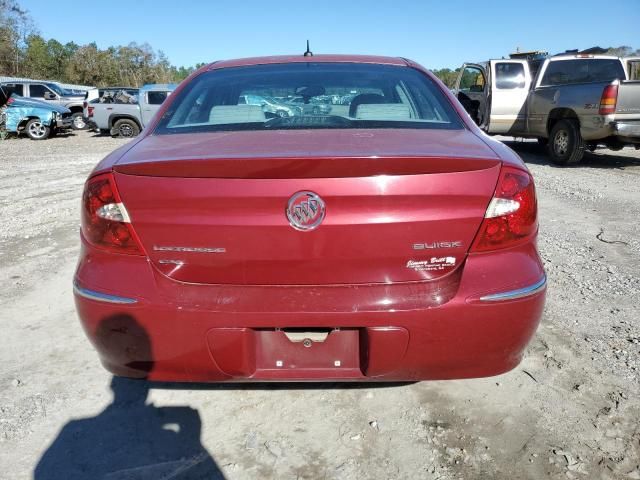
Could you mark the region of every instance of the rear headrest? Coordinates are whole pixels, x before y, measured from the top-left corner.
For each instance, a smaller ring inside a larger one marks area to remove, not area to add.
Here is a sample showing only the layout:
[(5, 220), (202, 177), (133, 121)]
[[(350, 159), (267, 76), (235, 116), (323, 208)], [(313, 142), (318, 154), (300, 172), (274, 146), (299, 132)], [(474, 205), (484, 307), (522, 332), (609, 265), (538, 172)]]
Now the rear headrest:
[(261, 106), (253, 105), (232, 105), (228, 106), (216, 106), (212, 107), (209, 117), (209, 124), (226, 124), (243, 123), (264, 122), (266, 118)]
[(382, 95), (378, 94), (368, 93), (356, 95), (353, 99), (350, 104), (349, 111), (349, 116), (355, 119), (357, 109), (359, 105), (364, 104), (377, 104), (388, 103), (387, 98)]
[(407, 120), (411, 118), (409, 106), (404, 104), (362, 104), (357, 107), (356, 116), (354, 118), (364, 120)]

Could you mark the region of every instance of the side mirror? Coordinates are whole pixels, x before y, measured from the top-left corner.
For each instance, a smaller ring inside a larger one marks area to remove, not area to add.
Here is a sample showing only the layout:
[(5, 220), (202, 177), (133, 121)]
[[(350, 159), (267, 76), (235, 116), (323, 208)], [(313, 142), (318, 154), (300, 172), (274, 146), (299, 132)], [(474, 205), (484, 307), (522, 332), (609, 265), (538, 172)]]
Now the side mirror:
[(47, 100), (56, 100), (58, 96), (53, 93), (48, 91), (44, 93), (44, 99)]

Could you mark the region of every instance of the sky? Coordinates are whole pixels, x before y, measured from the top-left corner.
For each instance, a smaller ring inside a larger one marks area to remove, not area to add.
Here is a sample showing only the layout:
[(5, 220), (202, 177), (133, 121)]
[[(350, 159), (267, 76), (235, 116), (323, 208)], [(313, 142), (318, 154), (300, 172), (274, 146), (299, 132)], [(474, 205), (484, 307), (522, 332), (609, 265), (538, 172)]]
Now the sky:
[(386, 55), (407, 57), (431, 69), (456, 68), (466, 61), (479, 61), (506, 56), (514, 50), (541, 50), (556, 53), (569, 49), (628, 45), (640, 49), (640, 0), (567, 0), (518, 2), (513, 0), (453, 0), (449, 1), (419, 0), (290, 1), (142, 0), (103, 3), (82, 1), (17, 0), (21, 6), (29, 10), (36, 26), (44, 37), (80, 44), (95, 42), (101, 48), (133, 42), (150, 44), (154, 49), (163, 51), (175, 66), (190, 66), (202, 62), (243, 57), (303, 53), (309, 38), (313, 53), (348, 53)]

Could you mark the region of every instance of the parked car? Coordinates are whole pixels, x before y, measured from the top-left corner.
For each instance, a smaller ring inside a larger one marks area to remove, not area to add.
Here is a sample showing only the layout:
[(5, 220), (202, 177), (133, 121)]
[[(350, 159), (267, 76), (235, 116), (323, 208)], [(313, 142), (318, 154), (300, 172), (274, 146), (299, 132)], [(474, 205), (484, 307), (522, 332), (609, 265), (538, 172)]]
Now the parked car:
[(104, 97), (90, 102), (87, 107), (87, 117), (95, 127), (114, 136), (129, 138), (137, 136), (147, 124), (176, 86), (175, 84), (149, 84), (139, 89), (136, 103), (103, 102)]
[(328, 101), (324, 101), (319, 99), (313, 98), (308, 99), (306, 103), (304, 97), (294, 97), (288, 102), (300, 108), (305, 115), (312, 114), (316, 115), (323, 114), (329, 114), (332, 108)]
[(238, 105), (260, 105), (265, 113), (280, 117), (288, 117), (297, 114), (300, 110), (290, 105), (279, 102), (272, 97), (255, 95), (241, 95), (238, 100)]
[(542, 59), (499, 59), (477, 64), (467, 63), (462, 66), (455, 88), (457, 96), (476, 123), (487, 133), (538, 139), (543, 145), (547, 145), (551, 160), (558, 164), (578, 163), (582, 158), (586, 148), (593, 149), (602, 144), (616, 151), (629, 144), (640, 148), (640, 81), (628, 81), (624, 62), (619, 58), (610, 56), (586, 54), (557, 55)]
[[(523, 161), (505, 145), (484, 136), (452, 94), (427, 70), (402, 58), (318, 55), (220, 61), (202, 68), (175, 91), (137, 139), (103, 159), (86, 180), (83, 196), (80, 260), (74, 278), (75, 302), (80, 319), (105, 368), (118, 375), (169, 381), (265, 381), (269, 380), (388, 381), (480, 377), (504, 372), (518, 365), (542, 315), (546, 277), (536, 246), (537, 212), (534, 182)], [(268, 117), (259, 105), (237, 104), (241, 92), (318, 95), (328, 89), (368, 89), (351, 100), (352, 115)]]
[(72, 124), (74, 129), (84, 129), (86, 126), (83, 116), (83, 105), (84, 93), (77, 94), (63, 88), (58, 84), (54, 82), (30, 81), (12, 81), (0, 83), (0, 85), (10, 89), (18, 95), (26, 98), (43, 101), (52, 105), (59, 105), (67, 108), (72, 112), (73, 122)]
[(72, 124), (71, 110), (57, 105), (52, 105), (39, 101), (18, 96), (0, 85), (0, 127), (7, 132), (19, 135), (24, 133), (33, 140), (43, 140), (60, 131), (71, 128)]

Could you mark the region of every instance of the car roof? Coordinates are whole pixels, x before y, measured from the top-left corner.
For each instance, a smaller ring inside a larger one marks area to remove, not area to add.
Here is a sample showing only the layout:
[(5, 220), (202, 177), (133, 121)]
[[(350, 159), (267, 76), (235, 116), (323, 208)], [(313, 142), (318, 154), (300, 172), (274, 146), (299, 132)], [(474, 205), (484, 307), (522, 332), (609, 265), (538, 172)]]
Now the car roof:
[(350, 55), (328, 54), (310, 56), (296, 55), (275, 56), (253, 57), (219, 61), (209, 64), (207, 70), (212, 70), (231, 67), (248, 66), (271, 64), (296, 63), (360, 63), (407, 66), (408, 62), (404, 58), (368, 55)]
[(59, 82), (54, 81), (42, 80), (7, 80), (2, 82), (4, 84), (10, 83), (11, 84), (51, 84), (60, 85)]
[(554, 61), (561, 60), (584, 59), (591, 59), (596, 60), (601, 59), (616, 60), (620, 60), (620, 58), (616, 56), (608, 55), (581, 54), (575, 54), (563, 54), (555, 55), (549, 58), (549, 60)]

